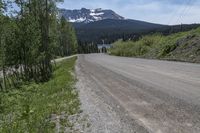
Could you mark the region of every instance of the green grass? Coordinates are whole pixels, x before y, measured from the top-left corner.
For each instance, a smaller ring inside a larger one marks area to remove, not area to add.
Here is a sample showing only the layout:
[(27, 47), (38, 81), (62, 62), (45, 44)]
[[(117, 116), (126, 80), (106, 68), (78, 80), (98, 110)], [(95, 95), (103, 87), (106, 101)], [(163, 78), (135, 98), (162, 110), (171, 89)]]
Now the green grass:
[[(200, 38), (200, 28), (198, 28), (187, 32), (181, 32), (167, 36), (163, 36), (159, 34), (150, 35), (144, 36), (138, 41), (127, 41), (123, 42), (121, 39), (113, 44), (113, 48), (110, 49), (109, 53), (112, 55), (120, 56), (135, 57), (147, 58), (164, 59), (183, 60), (178, 56), (181, 52), (184, 53), (180, 56), (184, 56), (185, 61), (193, 62), (200, 61), (199, 56), (197, 60), (196, 57), (198, 56), (200, 55), (190, 55), (193, 53), (189, 51), (189, 46), (184, 44), (185, 43), (183, 41), (181, 45), (185, 47), (186, 51), (184, 51), (184, 47), (180, 50), (183, 50), (175, 53), (174, 50), (182, 46), (178, 46), (177, 43), (178, 42), (182, 39), (186, 38), (189, 36), (195, 36), (195, 39), (188, 40), (184, 41), (190, 44), (194, 43), (194, 40)], [(192, 50), (194, 51), (192, 52), (198, 53), (195, 51), (198, 51), (199, 45), (195, 45), (193, 46), (197, 48)], [(192, 56), (196, 59), (191, 59), (190, 56)]]
[[(27, 132), (32, 133), (48, 133), (55, 132), (55, 124), (52, 120), (52, 116), (53, 114), (57, 116), (61, 115), (61, 113), (66, 115), (66, 117), (77, 113), (80, 111), (80, 103), (78, 99), (78, 94), (75, 89), (74, 86), (76, 79), (72, 76), (71, 72), (73, 72), (76, 58), (77, 57), (63, 61), (57, 65), (54, 72), (53, 77), (50, 81), (43, 84), (39, 84), (31, 83), (32, 84), (22, 86), (20, 89), (14, 89), (11, 91), (5, 93), (1, 92), (0, 95), (0, 133), (23, 133)], [(69, 123), (66, 118), (65, 123), (61, 123), (66, 125)]]

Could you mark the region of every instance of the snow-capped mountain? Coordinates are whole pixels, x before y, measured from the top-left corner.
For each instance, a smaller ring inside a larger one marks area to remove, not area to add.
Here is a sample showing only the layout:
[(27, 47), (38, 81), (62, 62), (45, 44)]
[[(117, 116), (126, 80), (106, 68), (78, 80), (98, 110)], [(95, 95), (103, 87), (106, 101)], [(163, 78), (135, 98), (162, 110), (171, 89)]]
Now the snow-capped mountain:
[(89, 9), (83, 8), (79, 10), (71, 10), (63, 9), (59, 9), (59, 17), (63, 16), (66, 19), (70, 22), (77, 23), (82, 23), (80, 22), (87, 23), (88, 23), (102, 20), (107, 19), (124, 20), (124, 17), (121, 16), (114, 12), (115, 11), (109, 10), (102, 10), (101, 8), (97, 9), (91, 9), (93, 10)]

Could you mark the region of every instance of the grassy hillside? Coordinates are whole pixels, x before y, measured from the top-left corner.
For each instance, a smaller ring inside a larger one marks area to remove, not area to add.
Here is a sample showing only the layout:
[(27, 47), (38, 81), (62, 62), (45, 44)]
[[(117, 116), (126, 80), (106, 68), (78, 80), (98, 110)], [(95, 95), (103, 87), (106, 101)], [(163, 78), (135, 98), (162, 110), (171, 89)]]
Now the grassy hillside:
[(24, 132), (31, 133), (52, 133), (56, 131), (56, 126), (59, 123), (61, 129), (65, 129), (66, 127), (73, 128), (73, 123), (70, 122), (68, 118), (72, 115), (76, 114), (80, 111), (79, 104), (78, 94), (74, 88), (75, 79), (71, 73), (74, 69), (74, 66), (76, 58), (74, 58), (63, 61), (59, 64), (57, 66), (54, 71), (53, 78), (49, 81), (45, 83), (41, 84), (37, 84), (33, 83), (31, 84), (25, 85), (18, 89), (14, 89), (8, 92), (0, 92), (0, 132), (3, 133), (26, 133)]
[(195, 62), (200, 63), (200, 28), (197, 28), (197, 29), (186, 32), (182, 32), (173, 34), (168, 36), (163, 36), (159, 34), (149, 35), (143, 37), (138, 41), (127, 41), (123, 42), (121, 39), (113, 44), (113, 48), (110, 50), (110, 54), (113, 55), (119, 56), (136, 57), (146, 58), (161, 59), (174, 60), (191, 62)]

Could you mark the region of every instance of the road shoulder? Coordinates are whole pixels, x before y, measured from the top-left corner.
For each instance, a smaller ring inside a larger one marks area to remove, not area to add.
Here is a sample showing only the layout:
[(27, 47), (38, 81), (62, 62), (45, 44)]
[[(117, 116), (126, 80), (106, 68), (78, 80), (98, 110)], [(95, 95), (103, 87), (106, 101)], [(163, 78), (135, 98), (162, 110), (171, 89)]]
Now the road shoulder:
[(113, 103), (114, 99), (104, 92), (100, 92), (101, 90), (100, 88), (104, 86), (100, 86), (96, 81), (95, 83), (95, 77), (93, 77), (85, 72), (83, 68), (84, 62), (79, 62), (82, 60), (78, 60), (76, 67), (76, 73), (78, 80), (76, 87), (79, 91), (80, 100), (82, 105), (81, 107), (84, 113), (85, 112), (88, 116), (88, 118), (91, 124), (89, 132), (92, 133), (105, 133), (103, 132), (110, 133), (136, 133), (134, 132), (146, 133), (147, 131), (135, 121), (128, 116), (128, 114), (118, 103), (114, 102)]

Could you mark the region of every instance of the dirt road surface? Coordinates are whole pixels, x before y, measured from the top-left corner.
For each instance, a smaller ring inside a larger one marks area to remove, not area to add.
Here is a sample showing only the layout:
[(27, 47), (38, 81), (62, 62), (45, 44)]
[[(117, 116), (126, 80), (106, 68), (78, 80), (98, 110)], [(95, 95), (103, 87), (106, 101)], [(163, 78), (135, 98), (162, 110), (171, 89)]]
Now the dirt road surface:
[(76, 68), (76, 72), (78, 80), (77, 86), (80, 92), (80, 97), (83, 109), (89, 116), (91, 123), (91, 132), (96, 133), (133, 133), (131, 132), (144, 133), (148, 132), (153, 133), (200, 133), (200, 65), (196, 64), (176, 62), (152, 60), (141, 59), (120, 57), (116, 57), (103, 54), (91, 54), (89, 55), (79, 55)]

